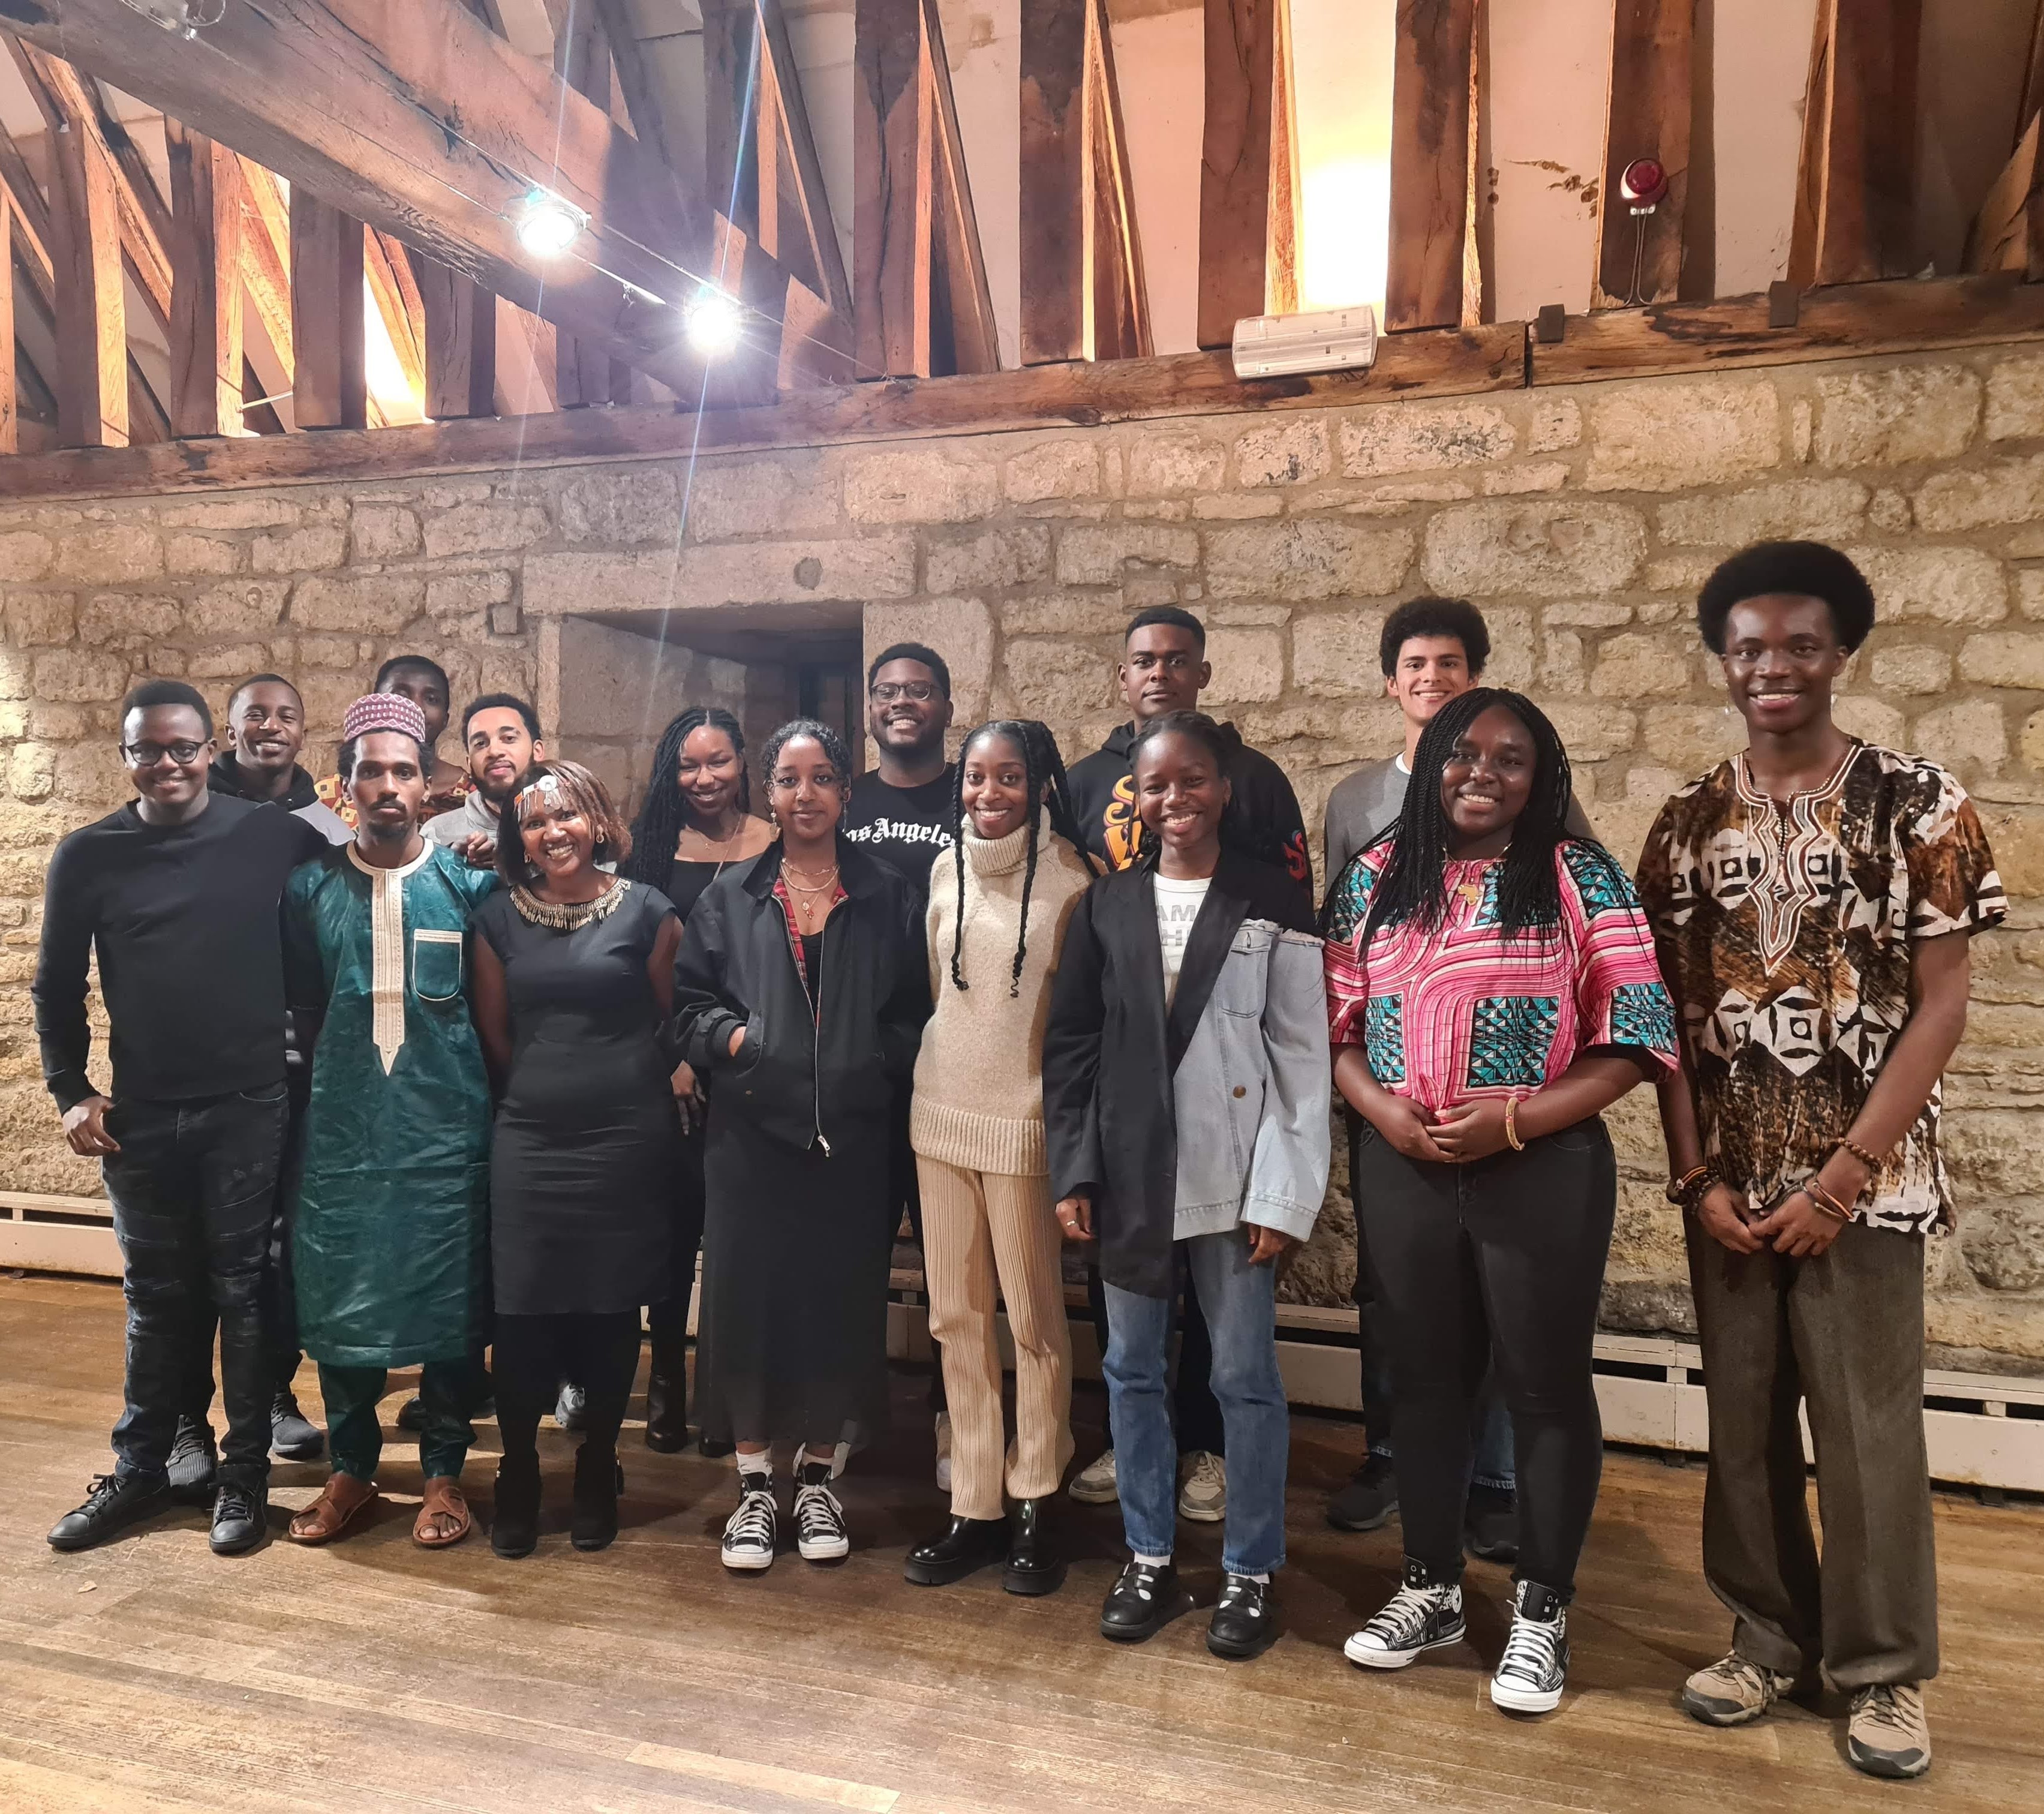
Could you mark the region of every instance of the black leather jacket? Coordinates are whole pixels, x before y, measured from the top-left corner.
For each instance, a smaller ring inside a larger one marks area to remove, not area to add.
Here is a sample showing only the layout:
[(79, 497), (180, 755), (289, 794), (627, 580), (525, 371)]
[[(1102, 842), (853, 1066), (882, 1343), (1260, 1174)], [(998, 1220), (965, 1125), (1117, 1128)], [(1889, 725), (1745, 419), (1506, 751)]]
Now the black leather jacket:
[[(831, 1146), (832, 1131), (847, 1120), (883, 1124), (897, 1095), (907, 1093), (924, 1024), (931, 1011), (924, 928), (905, 884), (889, 865), (840, 838), (840, 879), (847, 897), (824, 924), (820, 1004), (813, 1012), (792, 950), (788, 920), (774, 891), (782, 859), (779, 844), (713, 881), (688, 916), (676, 961), (673, 1024), (678, 1050), (709, 1084), (713, 1113), (742, 1113), (763, 1131), (797, 1147)], [(736, 1057), (729, 1055), (730, 1035), (740, 1026), (746, 1032)]]

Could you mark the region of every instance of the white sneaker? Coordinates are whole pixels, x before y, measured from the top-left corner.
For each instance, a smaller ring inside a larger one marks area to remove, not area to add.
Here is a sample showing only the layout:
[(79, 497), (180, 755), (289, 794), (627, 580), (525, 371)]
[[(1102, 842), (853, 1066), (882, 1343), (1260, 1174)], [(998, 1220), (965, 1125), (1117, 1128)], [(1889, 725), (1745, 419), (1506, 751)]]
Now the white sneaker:
[(1074, 1501), (1085, 1504), (1112, 1504), (1119, 1499), (1115, 1451), (1110, 1447), (1072, 1479), (1066, 1490)]
[(1502, 1709), (1522, 1713), (1546, 1713), (1558, 1704), (1565, 1686), (1569, 1657), (1566, 1638), (1566, 1607), (1551, 1591), (1533, 1582), (1521, 1580), (1516, 1585), (1512, 1623), (1504, 1651), (1492, 1681), (1490, 1693), (1493, 1704)]
[(1406, 1667), (1426, 1651), (1460, 1643), (1466, 1634), (1462, 1587), (1459, 1583), (1433, 1584), (1420, 1563), (1408, 1559), (1401, 1585), (1382, 1608), (1345, 1643), (1344, 1655), (1349, 1661), (1365, 1667), (1387, 1670)]
[(738, 1507), (728, 1521), (722, 1535), (720, 1554), (724, 1566), (738, 1571), (759, 1571), (771, 1567), (778, 1546), (778, 1508), (769, 1474), (740, 1474), (741, 1498)]
[(1178, 1515), (1190, 1521), (1217, 1523), (1224, 1521), (1227, 1501), (1227, 1482), (1224, 1458), (1207, 1451), (1193, 1451), (1187, 1459), (1178, 1502)]
[(805, 1560), (814, 1562), (842, 1559), (849, 1554), (849, 1534), (841, 1505), (828, 1486), (829, 1464), (823, 1462), (806, 1462), (797, 1470), (798, 1484), (793, 1508), (799, 1553)]
[(936, 1481), (939, 1490), (949, 1494), (951, 1489), (952, 1474), (952, 1430), (951, 1421), (947, 1412), (939, 1412), (935, 1416)]

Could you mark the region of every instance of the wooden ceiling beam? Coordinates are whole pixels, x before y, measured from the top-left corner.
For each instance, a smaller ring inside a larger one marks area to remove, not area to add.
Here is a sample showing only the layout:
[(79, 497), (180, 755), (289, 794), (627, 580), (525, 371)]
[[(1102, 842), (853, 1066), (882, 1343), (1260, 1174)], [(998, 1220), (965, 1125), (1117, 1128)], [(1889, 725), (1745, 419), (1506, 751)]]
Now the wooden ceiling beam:
[(496, 413), (497, 298), (470, 280), (421, 253), (411, 252), (409, 259), (414, 284), (422, 302), (425, 413), (429, 420), (490, 416)]
[[(602, 14), (587, 0), (548, 0), (548, 11), (555, 27), (554, 71), (569, 87), (609, 117), (611, 110), (613, 57)], [(556, 338), (556, 396), (559, 408), (601, 405), (629, 399), (629, 367), (613, 359), (607, 347), (599, 341), (562, 332)]]
[[(451, 0), (267, 0), (261, 8), (234, 6), (192, 43), (167, 54), (165, 37), (121, 0), (64, 0), (60, 16), (39, 0), (21, 0), (9, 10), (9, 29), (254, 158), (339, 206), (682, 390), (701, 388), (702, 361), (688, 346), (673, 306), (689, 272), (703, 271), (715, 244), (713, 209), (613, 121)], [(515, 230), (528, 186), (542, 180), (591, 216), (591, 224), (569, 256), (542, 260), (521, 245)]]
[(1102, 0), (1022, 0), (1020, 262), (1029, 275), (1023, 287), (1020, 340), (1023, 364), (1147, 356), (1151, 350), (1147, 294), (1108, 16)]
[(167, 118), (164, 123), (171, 190), (173, 278), (169, 345), (171, 363), (171, 429), (179, 437), (241, 435), (248, 430), (243, 419), (243, 201), (239, 163), (232, 152)]
[(1818, 0), (1787, 278), (1804, 286), (1908, 276), (1915, 268), (1913, 214), (1918, 69), (1923, 0)]
[(1390, 179), (1391, 192), (1385, 325), (1389, 332), (1470, 324), (1481, 319), (1481, 281), (1475, 238), (1477, 0), (1400, 0), (1396, 13)]
[(295, 183), (290, 197), (291, 289), (294, 357), (292, 368), (294, 418), (300, 429), (361, 428), (368, 425), (363, 324), (363, 224)]
[(1292, 312), (1298, 307), (1299, 170), (1292, 84), (1290, 0), (1204, 0), (1204, 125), (1202, 146), (1197, 337), (1202, 348), (1228, 347), (1239, 318)]
[(0, 455), (11, 455), (17, 452), (16, 346), (14, 319), (14, 259), (12, 253), (12, 207), (6, 188), (0, 186)]
[(259, 321), (283, 373), (294, 369), (294, 352), (290, 279), (290, 237), (289, 205), (282, 184), (274, 172), (250, 159), (236, 156), (244, 213), (241, 277)]
[(425, 414), (425, 379), (424, 305), (405, 248), (394, 238), (365, 226), (363, 264), (369, 292), (406, 385), (421, 414)]
[[(1690, 150), (1696, 0), (1617, 0), (1608, 98), (1604, 175), (1598, 191), (1596, 250), (1590, 305), (1594, 309), (1658, 303), (1676, 299), (1681, 271)], [(1667, 192), (1651, 212), (1635, 216), (1621, 192), (1623, 175), (1630, 164), (1642, 157), (1658, 162), (1666, 178)]]

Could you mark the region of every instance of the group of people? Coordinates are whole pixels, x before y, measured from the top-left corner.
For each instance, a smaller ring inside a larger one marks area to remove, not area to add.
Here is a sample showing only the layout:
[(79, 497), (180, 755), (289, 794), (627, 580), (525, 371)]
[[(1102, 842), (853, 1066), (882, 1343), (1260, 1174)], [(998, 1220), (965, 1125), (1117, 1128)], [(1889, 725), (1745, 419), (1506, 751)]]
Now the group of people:
[[(1277, 1639), (1289, 1426), (1277, 1342), (1278, 1282), (1327, 1193), (1335, 1102), (1347, 1126), (1368, 1454), (1327, 1514), (1349, 1530), (1402, 1519), (1402, 1579), (1345, 1649), (1376, 1670), (1463, 1640), (1466, 1552), (1514, 1562), (1511, 1626), (1490, 1683), (1500, 1708), (1544, 1712), (1565, 1689), (1568, 1611), (1601, 1471), (1592, 1351), (1617, 1189), (1604, 1109), (1652, 1082), (1688, 1240), (1712, 1424), (1704, 1566), (1735, 1621), (1731, 1652), (1685, 1685), (1692, 1716), (1732, 1727), (1821, 1679), (1851, 1695), (1847, 1755), (1872, 1774), (1919, 1775), (1931, 1755), (1921, 1685), (1937, 1669), (1934, 1562), (1921, 1412), (1924, 1244), (1953, 1215), (1938, 1142), (1939, 1079), (1965, 1026), (1970, 938), (2007, 911), (1978, 816), (1948, 772), (1840, 730), (1831, 689), (1876, 616), (1864, 576), (1821, 544), (1770, 543), (1728, 559), (1702, 589), (1696, 617), (1748, 743), (1663, 806), (1634, 879), (1595, 837), (1555, 728), (1530, 698), (1482, 684), (1489, 634), (1467, 601), (1420, 598), (1390, 614), (1381, 649), (1405, 747), (1343, 781), (1326, 808), (1327, 893), (1316, 897), (1298, 801), (1278, 765), (1197, 708), (1210, 676), (1200, 620), (1169, 606), (1133, 618), (1118, 671), (1131, 719), (1069, 771), (1044, 724), (997, 719), (951, 743), (951, 677), (927, 646), (883, 650), (866, 674), (878, 772), (861, 777), (838, 731), (799, 718), (751, 755), (728, 712), (691, 707), (666, 728), (633, 823), (588, 769), (548, 755), (529, 705), (492, 694), (463, 715), (463, 766), (438, 757), (448, 682), (430, 662), (398, 657), (346, 714), (337, 777), (315, 786), (298, 767), (303, 708), (275, 675), (236, 690), (219, 759), (206, 701), (182, 682), (149, 682), (126, 701), (120, 745), (137, 798), (61, 843), (50, 866), (35, 997), (46, 1074), (74, 1151), (100, 1157), (126, 1262), (129, 1364), (115, 1466), (48, 1540), (80, 1549), (163, 1508), (195, 1443), (222, 1553), (262, 1541), (269, 1455), (318, 1452), (290, 1391), (301, 1347), (318, 1362), (333, 1469), (290, 1536), (330, 1542), (374, 1501), (387, 1368), (420, 1366), (421, 1544), (469, 1533), (462, 1465), (492, 1392), (501, 1441), (490, 1540), (507, 1558), (539, 1542), (542, 1416), (578, 1427), (571, 1540), (597, 1549), (617, 1532), (620, 1432), (647, 1326), (647, 1443), (673, 1451), (690, 1439), (685, 1329), (701, 1253), (693, 1420), (737, 1476), (720, 1555), (737, 1571), (850, 1551), (839, 1473), (889, 1421), (888, 1266), (905, 1210), (921, 1240), (939, 1374), (933, 1444), (951, 1516), (905, 1558), (909, 1582), (938, 1587), (993, 1566), (1012, 1593), (1053, 1593), (1066, 1574), (1052, 1505), (1074, 1459), (1063, 1249), (1087, 1255), (1110, 1439), (1066, 1490), (1120, 1506), (1129, 1554), (1101, 1611), (1105, 1637), (1147, 1639), (1193, 1605), (1174, 1558), (1181, 1516), (1224, 1526), (1208, 1648), (1247, 1658)], [(87, 956), (96, 951), (111, 1033), (111, 1090), (88, 1081)], [(1826, 1530), (1820, 1561), (1807, 1512), (1798, 1405), (1808, 1407)], [(206, 1447), (214, 1325), (228, 1430), (215, 1466)], [(1016, 1378), (1010, 1434), (997, 1319), (1005, 1310)]]

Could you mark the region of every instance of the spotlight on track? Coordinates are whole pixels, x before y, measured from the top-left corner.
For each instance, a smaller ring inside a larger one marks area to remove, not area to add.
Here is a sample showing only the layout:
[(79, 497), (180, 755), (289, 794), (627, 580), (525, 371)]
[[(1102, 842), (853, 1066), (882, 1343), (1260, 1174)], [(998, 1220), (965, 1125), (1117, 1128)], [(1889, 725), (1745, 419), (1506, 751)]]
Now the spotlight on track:
[(517, 236), (524, 250), (536, 258), (550, 259), (563, 255), (590, 225), (590, 215), (555, 193), (535, 186), (523, 198), (515, 223)]
[(743, 310), (738, 301), (723, 290), (705, 285), (687, 306), (684, 319), (688, 340), (695, 352), (708, 359), (728, 356), (739, 344), (743, 323)]

